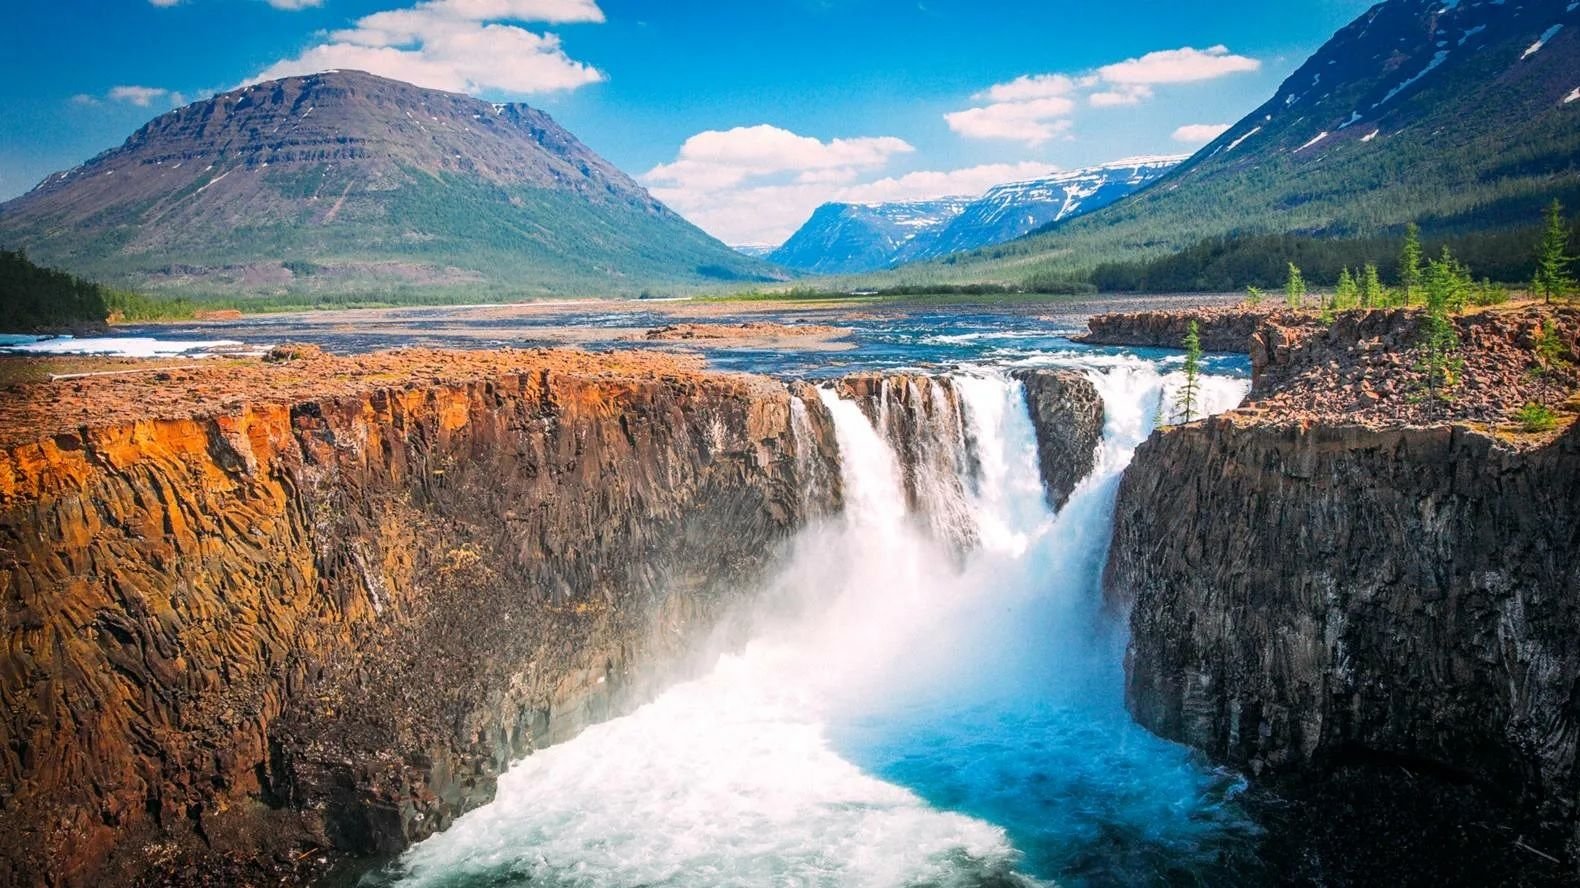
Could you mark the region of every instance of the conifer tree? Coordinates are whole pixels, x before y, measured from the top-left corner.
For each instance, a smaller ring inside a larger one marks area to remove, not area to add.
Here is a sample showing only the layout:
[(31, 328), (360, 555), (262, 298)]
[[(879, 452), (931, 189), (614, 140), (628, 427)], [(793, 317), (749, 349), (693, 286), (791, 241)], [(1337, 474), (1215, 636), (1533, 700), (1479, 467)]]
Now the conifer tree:
[(1425, 309), (1419, 330), (1419, 360), (1415, 369), (1421, 374), (1425, 397), (1435, 410), (1451, 398), (1451, 391), (1463, 362), (1458, 356), (1460, 341), (1451, 315), (1456, 291), (1462, 283), (1457, 264), (1445, 248), (1443, 259), (1432, 261), (1424, 276)]
[(1412, 222), (1407, 225), (1405, 242), (1401, 252), (1400, 265), (1400, 284), (1405, 305), (1412, 304), (1418, 296), (1423, 284), (1423, 253), (1419, 235), (1419, 226)]
[(1259, 307), (1263, 301), (1264, 295), (1262, 290), (1254, 286), (1247, 287), (1247, 303), (1253, 307)]
[(1302, 271), (1293, 263), (1288, 263), (1288, 275), (1285, 288), (1287, 305), (1291, 308), (1299, 310), (1303, 305), (1307, 294), (1307, 290)]
[(1355, 278), (1347, 265), (1341, 271), (1337, 284), (1334, 296), (1334, 309), (1343, 311), (1358, 307), (1360, 300), (1360, 292)]
[(1360, 299), (1361, 307), (1368, 308), (1381, 307), (1384, 294), (1376, 264), (1368, 263), (1364, 268), (1360, 286)]
[(1554, 321), (1550, 317), (1543, 322), (1540, 334), (1537, 338), (1533, 349), (1537, 363), (1532, 373), (1541, 380), (1544, 395), (1550, 394), (1552, 379), (1565, 362), (1565, 347), (1558, 335)]
[(1201, 346), (1197, 321), (1193, 318), (1189, 323), (1183, 345), (1186, 351), (1184, 367), (1185, 380), (1176, 397), (1176, 406), (1182, 422), (1189, 423), (1194, 419), (1198, 407), (1200, 363), (1203, 354)]
[(1575, 289), (1575, 282), (1569, 268), (1575, 257), (1568, 255), (1568, 234), (1563, 218), (1561, 204), (1555, 199), (1544, 214), (1546, 223), (1538, 251), (1534, 291), (1548, 303), (1568, 295)]

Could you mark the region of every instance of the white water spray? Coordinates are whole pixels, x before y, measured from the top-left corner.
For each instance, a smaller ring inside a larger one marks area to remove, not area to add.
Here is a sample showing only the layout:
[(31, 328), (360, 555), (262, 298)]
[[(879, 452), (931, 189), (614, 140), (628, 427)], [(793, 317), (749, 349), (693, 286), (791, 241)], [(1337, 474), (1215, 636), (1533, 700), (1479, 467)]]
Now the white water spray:
[[(1165, 383), (1149, 365), (1134, 360), (1094, 374), (1109, 413), (1098, 467), (1055, 518), (1042, 497), (1033, 433), (1019, 384), (995, 372), (969, 372), (954, 379), (978, 463), (963, 504), (979, 543), (962, 561), (925, 518), (907, 510), (903, 474), (893, 449), (857, 406), (823, 390), (840, 447), (845, 513), (804, 533), (766, 597), (778, 614), (743, 651), (722, 657), (711, 675), (673, 688), (649, 705), (521, 761), (501, 778), (496, 800), (404, 854), (393, 877), (404, 885), (692, 886), (696, 885), (961, 886), (1033, 881), (1011, 873), (1026, 857), (996, 814), (993, 800), (1034, 786), (1053, 751), (1022, 714), (1053, 699), (1092, 694), (1093, 674), (1113, 672), (1112, 647), (1096, 644), (1096, 591), (1117, 478), (1149, 426)], [(970, 722), (968, 709), (989, 706), (1001, 732)], [(964, 788), (944, 799), (933, 797), (952, 778)], [(1137, 816), (1166, 817), (1170, 798)], [(913, 781), (903, 766), (910, 761), (930, 770)], [(941, 732), (918, 751), (909, 747), (930, 730)], [(959, 429), (937, 430), (955, 445)], [(887, 397), (878, 428), (889, 428)]]

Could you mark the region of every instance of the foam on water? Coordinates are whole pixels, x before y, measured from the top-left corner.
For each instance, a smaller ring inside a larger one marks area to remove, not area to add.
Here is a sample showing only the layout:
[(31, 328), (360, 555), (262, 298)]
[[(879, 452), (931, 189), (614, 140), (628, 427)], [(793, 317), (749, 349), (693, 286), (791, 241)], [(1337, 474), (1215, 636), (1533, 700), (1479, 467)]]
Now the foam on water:
[(147, 337), (84, 337), (62, 336), (45, 338), (28, 336), (8, 336), (0, 339), (0, 352), (30, 355), (85, 355), (131, 357), (139, 358), (148, 357), (193, 356), (219, 349), (242, 347), (243, 343), (232, 340), (179, 341)]
[[(768, 590), (757, 639), (700, 679), (675, 687), (647, 706), (521, 761), (501, 778), (497, 800), (407, 852), (393, 869), (370, 880), (416, 886), (526, 885), (573, 886), (966, 886), (1126, 880), (1176, 873), (1210, 875), (1244, 826), (1233, 811), (1234, 780), (1201, 768), (1185, 751), (1144, 734), (1123, 715), (1119, 667), (1122, 634), (1102, 615), (1097, 592), (1118, 478), (1172, 383), (1147, 361), (1115, 357), (1085, 365), (1108, 407), (1098, 467), (1056, 517), (1046, 506), (1037, 471), (1035, 440), (1020, 385), (996, 370), (963, 370), (955, 379), (976, 461), (964, 494), (977, 545), (962, 559), (908, 508), (896, 453), (857, 406), (824, 389), (819, 395), (834, 417), (846, 503), (843, 513), (802, 533)], [(1245, 384), (1211, 382), (1206, 398), (1219, 408)]]

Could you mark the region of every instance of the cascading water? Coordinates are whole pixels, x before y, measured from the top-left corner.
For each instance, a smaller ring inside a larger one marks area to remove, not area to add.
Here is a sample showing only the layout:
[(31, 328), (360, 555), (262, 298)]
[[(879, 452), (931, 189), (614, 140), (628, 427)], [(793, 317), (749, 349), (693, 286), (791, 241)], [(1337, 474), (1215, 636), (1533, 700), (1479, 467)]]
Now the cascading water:
[[(1198, 767), (1186, 753), (1135, 728), (1123, 712), (1116, 630), (1099, 613), (1097, 589), (1118, 476), (1152, 421), (1167, 383), (1149, 363), (1111, 358), (1089, 372), (1103, 395), (1108, 417), (1098, 466), (1056, 517), (1045, 504), (1037, 469), (1034, 434), (1018, 383), (994, 371), (964, 372), (951, 379), (963, 410), (955, 418), (933, 409), (932, 445), (971, 446), (973, 458), (952, 460), (968, 477), (929, 494), (955, 497), (976, 542), (963, 557), (930, 519), (907, 508), (904, 471), (886, 434), (895, 405), (883, 397), (876, 427), (857, 405), (824, 388), (819, 394), (834, 419), (845, 512), (803, 533), (769, 591), (757, 640), (722, 658), (709, 676), (673, 688), (651, 704), (520, 762), (500, 779), (497, 801), (460, 819), (450, 830), (411, 849), (391, 871), (374, 878), (412, 886), (985, 885), (1120, 881), (1219, 873), (1245, 828), (1233, 814), (1232, 781)], [(1222, 409), (1244, 392), (1236, 385), (1208, 387)]]

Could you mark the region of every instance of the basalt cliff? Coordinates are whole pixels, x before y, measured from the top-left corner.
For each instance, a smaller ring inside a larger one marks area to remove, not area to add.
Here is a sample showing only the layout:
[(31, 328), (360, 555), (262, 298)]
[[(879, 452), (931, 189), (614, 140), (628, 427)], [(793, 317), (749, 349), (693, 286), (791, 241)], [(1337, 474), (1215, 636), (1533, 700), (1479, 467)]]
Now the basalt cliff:
[[(1113, 608), (1129, 612), (1132, 635), (1126, 662), (1128, 704), (1140, 724), (1277, 786), (1312, 816), (1301, 821), (1304, 868), (1289, 877), (1338, 884), (1360, 877), (1414, 880), (1453, 871), (1463, 878), (1546, 882), (1574, 877), (1580, 840), (1580, 564), (1580, 426), (1572, 425), (1580, 319), (1575, 311), (1532, 309), (1483, 312), (1458, 319), (1463, 365), (1452, 400), (1434, 405), (1423, 393), (1413, 368), (1416, 315), (1407, 311), (1356, 312), (1327, 325), (1266, 320), (1244, 341), (1257, 369), (1252, 394), (1243, 408), (1205, 421), (1165, 428), (1140, 447), (1120, 489), (1104, 592)], [(1533, 433), (1512, 422), (1516, 407), (1542, 400), (1557, 412), (1558, 429)], [(1533, 348), (1544, 321), (1552, 321), (1564, 355), (1545, 372)], [(1343, 847), (1322, 844), (1328, 830), (1342, 832)], [(1156, 318), (1139, 322), (1143, 333), (1158, 328)], [(1358, 798), (1373, 810), (1350, 810)]]
[[(706, 371), (688, 359), (647, 354), (394, 352), (347, 360), (282, 348), (275, 363), (249, 362), (12, 387), (0, 407), (0, 575), (6, 647), (0, 659), (0, 883), (21, 885), (305, 883), (348, 858), (377, 859), (432, 833), (493, 796), (496, 776), (513, 760), (638, 704), (740, 639), (752, 580), (772, 565), (781, 541), (842, 503), (837, 448), (828, 411), (806, 384)], [(948, 381), (891, 376), (848, 378), (838, 388), (872, 415), (884, 414), (916, 480), (942, 446), (919, 439), (960, 410)], [(1043, 430), (1053, 447), (1089, 451), (1096, 445), (1097, 421)]]

